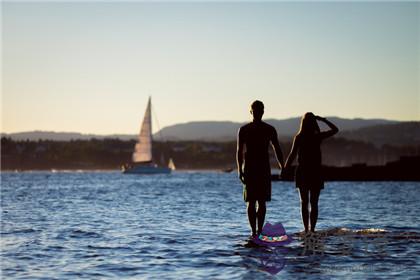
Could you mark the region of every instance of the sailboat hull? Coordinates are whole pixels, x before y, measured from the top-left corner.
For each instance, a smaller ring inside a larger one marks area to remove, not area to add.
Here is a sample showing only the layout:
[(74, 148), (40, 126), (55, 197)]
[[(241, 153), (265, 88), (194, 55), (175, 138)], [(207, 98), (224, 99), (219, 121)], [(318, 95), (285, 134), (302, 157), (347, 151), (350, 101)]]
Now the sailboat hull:
[(146, 174), (144, 175), (150, 174), (148, 175), (155, 174), (169, 174), (171, 173), (171, 169), (166, 167), (148, 166), (144, 166), (140, 165), (138, 166), (134, 166), (130, 168), (123, 170), (123, 173), (126, 174)]

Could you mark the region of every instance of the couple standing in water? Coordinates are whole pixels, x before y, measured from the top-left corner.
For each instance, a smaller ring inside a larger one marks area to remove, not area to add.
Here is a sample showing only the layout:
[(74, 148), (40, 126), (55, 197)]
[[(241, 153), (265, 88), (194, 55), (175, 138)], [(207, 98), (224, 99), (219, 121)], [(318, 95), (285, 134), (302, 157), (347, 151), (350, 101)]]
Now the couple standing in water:
[[(253, 117), (253, 121), (239, 128), (237, 143), (237, 161), (239, 178), (244, 185), (244, 199), (247, 204), (247, 214), (253, 237), (260, 235), (264, 224), (266, 209), (266, 202), (271, 200), (271, 171), (268, 147), (270, 143), (274, 149), (278, 164), (282, 171), (282, 176), (290, 172), (291, 166), (297, 155), (298, 163), (296, 171), (296, 187), (299, 191), (300, 196), (302, 221), (305, 229), (305, 233), (314, 232), (318, 216), (318, 201), (321, 190), (324, 186), (322, 174), (320, 143), (325, 139), (332, 136), (338, 132), (338, 128), (325, 118), (316, 116), (312, 113), (307, 113), (302, 117), (300, 129), (294, 138), (292, 147), (285, 164), (279, 143), (277, 133), (274, 127), (262, 121), (262, 117), (264, 113), (264, 104), (257, 100), (251, 104), (251, 113)], [(316, 121), (321, 121), (328, 125), (330, 130), (321, 132)], [(308, 207), (310, 203), (310, 211)]]

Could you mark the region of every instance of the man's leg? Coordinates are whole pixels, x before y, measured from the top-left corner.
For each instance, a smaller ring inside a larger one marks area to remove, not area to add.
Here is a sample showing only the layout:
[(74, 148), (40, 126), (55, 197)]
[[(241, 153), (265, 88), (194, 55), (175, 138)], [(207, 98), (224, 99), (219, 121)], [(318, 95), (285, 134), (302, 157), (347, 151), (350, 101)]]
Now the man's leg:
[(255, 208), (256, 201), (254, 200), (250, 200), (248, 203), (247, 208), (248, 218), (250, 226), (252, 230), (252, 235), (255, 236), (256, 236), (256, 206)]
[(257, 213), (258, 227), (258, 231), (257, 233), (258, 235), (261, 234), (263, 226), (264, 226), (264, 222), (266, 213), (266, 202), (263, 200), (258, 200), (258, 209)]
[(317, 222), (318, 214), (318, 203), (320, 192), (320, 190), (311, 190), (310, 195), (311, 212), (310, 213), (311, 231), (314, 232), (315, 232), (315, 227)]
[(299, 188), (300, 199), (301, 205), (301, 214), (302, 220), (305, 230), (306, 234), (308, 232), (309, 226), (309, 212), (308, 208), (309, 198), (309, 191), (305, 189)]

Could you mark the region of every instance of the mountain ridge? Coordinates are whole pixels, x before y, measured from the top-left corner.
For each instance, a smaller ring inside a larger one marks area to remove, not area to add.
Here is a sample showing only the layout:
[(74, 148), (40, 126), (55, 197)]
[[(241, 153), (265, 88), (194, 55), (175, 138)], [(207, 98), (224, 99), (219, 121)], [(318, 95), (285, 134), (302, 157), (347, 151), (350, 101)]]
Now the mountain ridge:
[[(178, 141), (187, 140), (200, 140), (221, 141), (232, 140), (236, 139), (236, 134), (239, 128), (249, 122), (213, 121), (195, 121), (167, 126), (159, 131), (164, 137), (165, 139)], [(363, 119), (361, 118), (349, 119), (337, 117), (326, 117), (338, 126), (341, 131), (353, 130), (376, 125), (401, 123), (400, 121), (381, 119)], [(301, 117), (292, 117), (294, 118), (280, 119), (265, 119), (264, 121), (275, 127), (280, 138), (291, 137), (296, 134), (299, 129)], [(321, 129), (328, 129), (322, 122), (320, 125)]]
[[(379, 145), (387, 144), (404, 145), (420, 142), (420, 121), (400, 121), (381, 119), (368, 119), (358, 118), (350, 119), (335, 117), (327, 117), (340, 128), (340, 132), (338, 137), (369, 142)], [(216, 142), (231, 141), (235, 141), (238, 128), (248, 122), (218, 121), (194, 121), (166, 126), (154, 134), (155, 140), (160, 141), (164, 140), (171, 141), (212, 141)], [(12, 133), (1, 133), (1, 136), (9, 137), (15, 140), (52, 140), (57, 141), (86, 140), (94, 138), (100, 139), (111, 138), (118, 138), (122, 140), (132, 140), (137, 139), (137, 134), (111, 134), (107, 135), (87, 134), (72, 132), (65, 132), (43, 131), (37, 130), (35, 131)], [(300, 117), (283, 119), (265, 119), (264, 121), (274, 126), (278, 132), (279, 138), (285, 140), (292, 138), (298, 130), (300, 125)], [(320, 123), (321, 129), (328, 129), (325, 125)], [(400, 133), (393, 133), (396, 131)]]

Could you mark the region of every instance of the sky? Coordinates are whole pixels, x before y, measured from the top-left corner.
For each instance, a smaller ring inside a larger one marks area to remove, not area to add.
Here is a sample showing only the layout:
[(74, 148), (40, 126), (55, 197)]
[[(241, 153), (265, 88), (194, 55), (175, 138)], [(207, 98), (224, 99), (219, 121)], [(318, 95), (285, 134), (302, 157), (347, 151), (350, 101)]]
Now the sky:
[(420, 120), (420, 2), (229, 2), (105, 2), (6, 2), (2, 1), (2, 58), (1, 131), (6, 133), (37, 130), (108, 134), (120, 133), (133, 134), (139, 131), (148, 97), (152, 97), (154, 115), (154, 130), (178, 123), (207, 120), (244, 122), (250, 120), (249, 104), (258, 98), (265, 103), (265, 118), (281, 119), (300, 116), (309, 110), (323, 116), (337, 116), (347, 118), (381, 118), (397, 120)]

